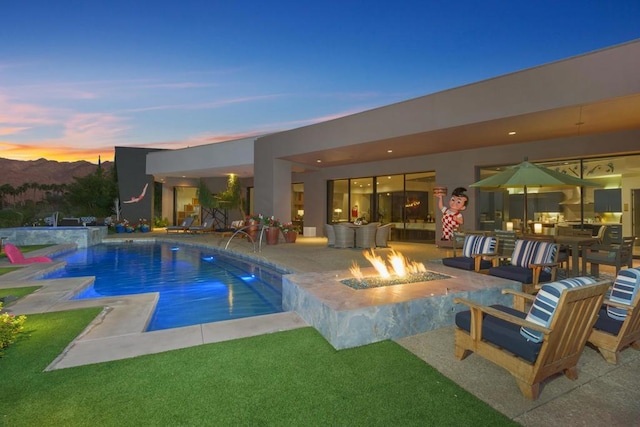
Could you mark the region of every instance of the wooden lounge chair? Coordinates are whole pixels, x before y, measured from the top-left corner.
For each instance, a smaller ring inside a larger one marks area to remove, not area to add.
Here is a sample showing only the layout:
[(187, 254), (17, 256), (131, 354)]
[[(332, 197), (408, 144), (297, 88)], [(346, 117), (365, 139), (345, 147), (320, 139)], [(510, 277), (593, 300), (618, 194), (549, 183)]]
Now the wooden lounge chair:
[(455, 319), (455, 357), (460, 361), (472, 352), (506, 369), (515, 377), (518, 387), (526, 398), (534, 400), (539, 396), (541, 382), (559, 372), (571, 379), (577, 379), (577, 364), (596, 319), (609, 282), (595, 282), (594, 278), (580, 277), (544, 284), (537, 296), (506, 289), (502, 293), (514, 295), (514, 306), (524, 306), (525, 301), (532, 303), (529, 313), (509, 307), (498, 305), (487, 307), (466, 299), (455, 298), (454, 302), (468, 305), (471, 310), (459, 312)]
[(633, 261), (633, 245), (636, 237), (623, 237), (622, 244), (596, 244), (585, 247), (582, 259), (582, 271), (585, 275), (587, 271), (587, 263), (591, 264), (591, 270), (590, 274), (596, 277), (599, 277), (599, 265), (603, 265), (616, 266), (616, 276), (623, 266), (631, 268)]
[(169, 233), (173, 232), (178, 233), (182, 232), (183, 233), (187, 232), (187, 231), (192, 224), (194, 220), (194, 217), (187, 217), (180, 225), (174, 226), (167, 226), (166, 229), (167, 233)]
[(558, 244), (539, 240), (524, 240), (518, 239), (515, 243), (514, 249), (511, 255), (509, 264), (494, 266), (489, 269), (489, 274), (495, 276), (522, 282), (523, 291), (529, 293), (535, 293), (537, 284), (555, 280), (558, 264), (557, 260), (558, 252)]
[[(497, 262), (497, 258), (495, 258), (496, 250), (498, 243), (496, 238), (491, 236), (470, 235), (465, 236), (462, 252), (459, 256), (443, 258), (442, 261), (443, 265), (456, 268), (478, 272), (490, 268)], [(487, 257), (491, 257), (491, 259), (484, 259)], [(454, 236), (454, 242), (457, 236)]]
[(25, 258), (19, 248), (14, 245), (10, 243), (4, 243), (4, 250), (11, 264), (24, 264), (41, 263), (45, 263), (52, 262), (52, 259), (47, 257), (42, 256)]
[(597, 348), (606, 361), (612, 364), (618, 364), (620, 351), (629, 346), (640, 351), (640, 268), (621, 269), (612, 287), (610, 296), (604, 300), (604, 305), (600, 310), (599, 316), (587, 341)]

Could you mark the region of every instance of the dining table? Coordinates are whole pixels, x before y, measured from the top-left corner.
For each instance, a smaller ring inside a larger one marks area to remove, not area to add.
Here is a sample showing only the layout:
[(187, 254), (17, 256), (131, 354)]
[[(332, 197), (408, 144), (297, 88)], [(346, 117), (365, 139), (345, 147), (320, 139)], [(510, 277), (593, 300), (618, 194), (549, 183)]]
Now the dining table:
[(570, 248), (571, 252), (571, 276), (575, 277), (580, 274), (579, 265), (580, 250), (585, 246), (589, 246), (593, 244), (597, 243), (597, 239), (590, 236), (568, 235), (556, 235), (554, 238), (554, 242), (560, 245), (563, 245)]

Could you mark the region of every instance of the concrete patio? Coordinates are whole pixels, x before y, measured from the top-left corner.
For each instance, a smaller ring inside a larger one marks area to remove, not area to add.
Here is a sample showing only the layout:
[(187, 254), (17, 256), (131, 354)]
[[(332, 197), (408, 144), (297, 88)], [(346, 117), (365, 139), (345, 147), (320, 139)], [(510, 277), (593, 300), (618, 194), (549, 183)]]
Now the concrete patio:
[[(453, 358), (453, 326), (444, 327), (394, 340), (399, 344), (505, 415), (524, 426), (603, 425), (636, 426), (640, 424), (640, 389), (636, 386), (640, 381), (640, 353), (632, 349), (623, 350), (618, 366), (608, 364), (594, 349), (586, 347), (580, 362), (578, 380), (572, 381), (564, 377), (557, 377), (544, 383), (540, 398), (532, 403), (521, 395), (513, 379), (506, 371), (473, 354), (461, 362)], [(292, 312), (147, 333), (142, 333), (140, 328), (154, 305), (154, 296), (140, 295), (130, 298), (110, 298), (101, 302), (107, 309), (49, 368), (56, 369), (134, 356), (307, 326), (301, 317)], [(322, 272), (348, 269), (354, 260), (361, 266), (367, 265), (361, 250), (326, 248), (326, 238), (302, 238), (297, 243), (264, 246), (260, 252), (254, 253), (251, 245), (244, 240), (234, 238), (229, 247), (235, 254), (285, 268), (295, 273)], [(64, 286), (46, 287), (10, 307), (13, 312), (30, 313), (61, 310), (96, 303), (66, 301), (66, 295), (87, 283), (75, 279)], [(424, 263), (450, 255), (448, 251), (432, 245), (390, 242), (391, 248), (376, 250), (383, 256), (393, 248), (412, 260)], [(127, 235), (126, 238), (155, 238), (188, 244), (205, 245), (222, 249), (228, 240), (212, 234), (196, 235), (167, 235), (163, 232)], [(41, 266), (31, 266), (23, 270), (0, 277), (0, 288), (33, 285), (27, 279)], [(29, 255), (46, 255), (49, 251), (45, 249)], [(108, 316), (113, 311), (119, 312), (118, 316)], [(120, 235), (108, 237), (119, 239)], [(8, 265), (3, 259), (0, 264)]]

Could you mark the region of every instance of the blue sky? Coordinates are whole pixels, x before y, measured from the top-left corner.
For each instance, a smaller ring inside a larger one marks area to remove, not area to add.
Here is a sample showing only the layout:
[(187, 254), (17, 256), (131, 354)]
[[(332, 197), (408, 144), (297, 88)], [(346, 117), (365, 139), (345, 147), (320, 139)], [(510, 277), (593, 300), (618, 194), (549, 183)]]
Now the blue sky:
[(0, 157), (25, 160), (44, 158), (55, 160), (113, 160), (113, 146), (179, 148), (294, 128), (402, 101), (588, 52), (640, 38), (640, 0), (527, 1), (332, 1), (315, 2), (283, 1), (170, 1), (156, 0), (4, 1), (0, 3)]

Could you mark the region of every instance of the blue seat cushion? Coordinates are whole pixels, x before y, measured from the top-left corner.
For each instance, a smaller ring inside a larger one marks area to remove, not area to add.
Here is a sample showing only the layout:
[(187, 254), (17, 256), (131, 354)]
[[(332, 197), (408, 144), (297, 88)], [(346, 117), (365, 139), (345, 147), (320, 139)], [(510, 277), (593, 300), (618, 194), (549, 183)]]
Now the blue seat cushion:
[(599, 312), (599, 316), (594, 325), (594, 329), (609, 333), (615, 336), (617, 336), (621, 328), (623, 321), (616, 320), (607, 315), (607, 306), (603, 306)]
[[(489, 270), (489, 275), (517, 281), (525, 284), (529, 284), (533, 283), (533, 270), (530, 268), (511, 265), (502, 265), (504, 266), (491, 267)], [(540, 273), (539, 282), (545, 282), (550, 281), (552, 276), (550, 272), (543, 270)]]
[[(484, 340), (500, 347), (514, 354), (531, 363), (535, 363), (539, 353), (542, 344), (527, 340), (520, 333), (520, 326), (489, 315), (485, 314), (483, 318), (482, 336)], [(471, 314), (468, 310), (457, 313), (455, 317), (455, 322), (456, 326), (468, 332), (470, 332)], [(526, 314), (512, 308), (500, 305), (492, 305), (491, 307), (504, 312), (518, 317), (524, 319)]]
[[(443, 265), (456, 268), (467, 270), (475, 270), (474, 258), (461, 256), (462, 257), (455, 257), (443, 258), (442, 261)], [(492, 266), (491, 261), (487, 260), (482, 260), (480, 266), (481, 269), (488, 269)]]

